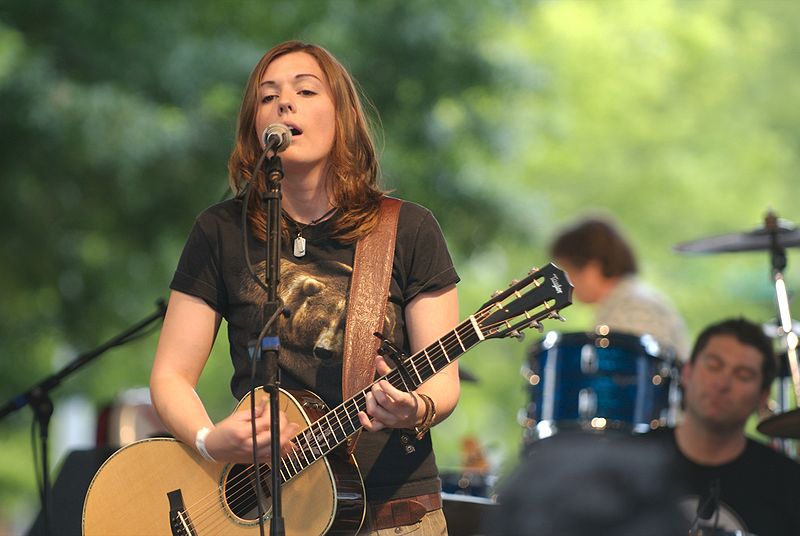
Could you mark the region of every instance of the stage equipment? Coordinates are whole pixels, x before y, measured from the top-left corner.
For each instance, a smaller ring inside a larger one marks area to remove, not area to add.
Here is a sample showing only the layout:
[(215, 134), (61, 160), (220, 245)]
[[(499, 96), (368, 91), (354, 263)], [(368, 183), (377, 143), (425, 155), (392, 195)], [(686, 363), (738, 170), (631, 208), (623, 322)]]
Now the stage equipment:
[[(789, 307), (788, 294), (783, 274), (787, 264), (786, 247), (800, 247), (800, 230), (791, 222), (778, 218), (774, 212), (768, 211), (765, 217), (763, 226), (749, 231), (715, 236), (682, 243), (675, 246), (675, 250), (682, 253), (710, 254), (732, 252), (765, 251), (769, 252), (778, 311), (777, 329), (779, 337), (785, 345), (788, 363), (794, 389), (795, 401), (800, 400), (800, 371), (797, 354), (798, 336), (794, 329)], [(781, 413), (763, 420), (757, 427), (760, 432), (773, 437), (790, 438), (800, 438), (800, 408), (789, 409), (784, 406)]]

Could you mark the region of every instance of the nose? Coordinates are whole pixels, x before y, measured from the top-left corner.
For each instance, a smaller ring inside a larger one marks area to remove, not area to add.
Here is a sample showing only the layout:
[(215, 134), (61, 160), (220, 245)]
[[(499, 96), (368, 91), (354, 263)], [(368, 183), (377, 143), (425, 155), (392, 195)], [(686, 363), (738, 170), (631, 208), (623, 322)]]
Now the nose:
[(733, 381), (732, 374), (728, 371), (721, 371), (714, 376), (714, 382), (717, 389), (724, 392), (731, 388), (732, 382)]
[(286, 98), (282, 98), (278, 105), (278, 113), (281, 115), (291, 112), (293, 113), (297, 111), (296, 110), (294, 103), (290, 100)]

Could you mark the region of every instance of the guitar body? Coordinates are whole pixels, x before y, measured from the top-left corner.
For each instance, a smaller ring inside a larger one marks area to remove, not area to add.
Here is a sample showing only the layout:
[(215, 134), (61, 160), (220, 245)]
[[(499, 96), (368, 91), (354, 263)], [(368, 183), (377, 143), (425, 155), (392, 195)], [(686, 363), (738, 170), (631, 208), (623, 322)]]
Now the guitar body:
[[(224, 535), (254, 536), (259, 533), (255, 503), (254, 479), (236, 473), (249, 466), (211, 462), (202, 458), (190, 447), (175, 439), (157, 438), (135, 442), (114, 453), (99, 469), (88, 490), (83, 513), (83, 532), (85, 536), (151, 536), (179, 534), (187, 536)], [(341, 445), (281, 486), (283, 515), (287, 534), (307, 536), (356, 534), (363, 522), (365, 510), (363, 483), (354, 459)], [(327, 408), (319, 398), (307, 391), (290, 392), (281, 390), (278, 402), (290, 420), (304, 429), (326, 412)], [(271, 498), (267, 493), (265, 501), (265, 530), (269, 530)], [(170, 505), (182, 505), (184, 512), (171, 520)], [(235, 411), (249, 411), (249, 395), (240, 402)], [(259, 389), (256, 393), (256, 402), (268, 396)], [(262, 470), (262, 481), (269, 481), (271, 474)], [(171, 522), (179, 526), (174, 534)]]

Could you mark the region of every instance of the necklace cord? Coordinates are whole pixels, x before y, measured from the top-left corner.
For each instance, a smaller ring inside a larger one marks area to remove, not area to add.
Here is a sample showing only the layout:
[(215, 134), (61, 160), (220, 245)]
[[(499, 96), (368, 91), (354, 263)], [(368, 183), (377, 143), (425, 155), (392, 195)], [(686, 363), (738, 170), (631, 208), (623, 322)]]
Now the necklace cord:
[(338, 207), (333, 207), (318, 218), (307, 223), (301, 224), (293, 219), (284, 210), (283, 212), (284, 216), (291, 222), (292, 222), (297, 230), (297, 237), (301, 237), (303, 231), (307, 228), (315, 225), (319, 223), (328, 218), (335, 213)]

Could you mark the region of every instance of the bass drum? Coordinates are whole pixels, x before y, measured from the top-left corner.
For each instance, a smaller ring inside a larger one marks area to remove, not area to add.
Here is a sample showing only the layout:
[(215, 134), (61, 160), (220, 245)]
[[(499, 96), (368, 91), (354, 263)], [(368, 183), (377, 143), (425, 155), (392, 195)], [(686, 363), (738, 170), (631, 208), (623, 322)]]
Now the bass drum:
[(663, 425), (673, 425), (679, 404), (679, 378), (674, 352), (663, 348), (649, 335), (639, 336), (621, 333), (610, 333), (603, 330), (606, 334), (548, 332), (543, 339), (530, 348), (527, 362), (522, 371), (528, 383), (529, 404), (521, 416), (521, 422), (526, 428), (525, 437), (527, 442), (542, 439), (563, 430), (618, 430), (628, 432), (645, 432)]

